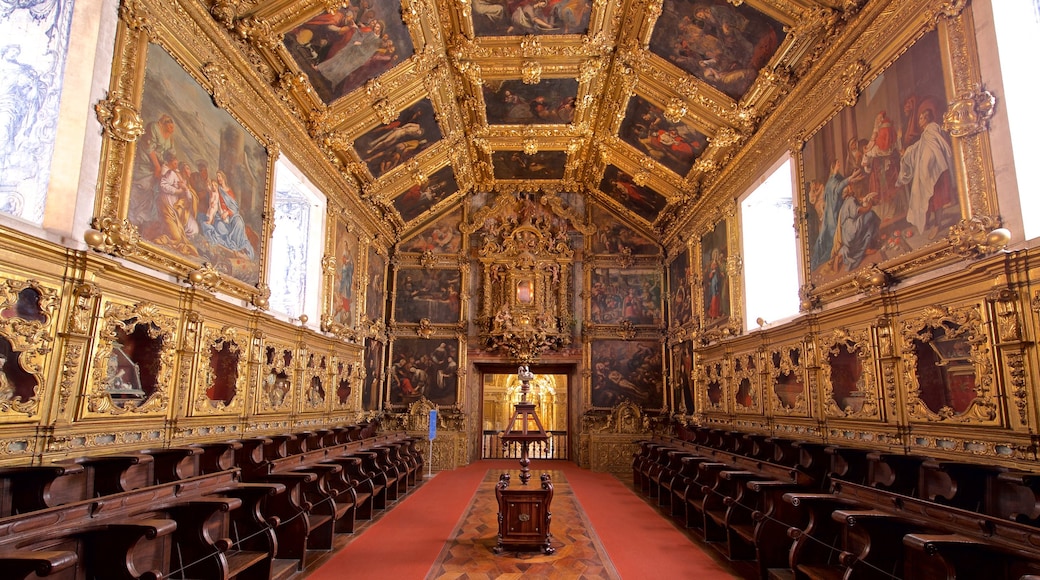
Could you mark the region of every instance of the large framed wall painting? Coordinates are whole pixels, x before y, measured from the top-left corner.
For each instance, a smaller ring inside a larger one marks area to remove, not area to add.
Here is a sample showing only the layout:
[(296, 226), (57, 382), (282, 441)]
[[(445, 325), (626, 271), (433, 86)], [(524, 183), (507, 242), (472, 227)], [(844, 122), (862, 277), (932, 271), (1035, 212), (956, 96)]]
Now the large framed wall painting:
[(688, 248), (684, 248), (670, 263), (668, 269), (669, 289), (671, 324), (675, 327), (680, 327), (692, 322), (692, 307), (689, 260), (690, 254)]
[(630, 401), (646, 409), (661, 409), (664, 403), (663, 388), (663, 348), (660, 340), (594, 340), (591, 344), (591, 364), (592, 372), (590, 394), (590, 406), (597, 408), (611, 408), (623, 401)]
[(379, 408), (380, 398), (384, 374), (384, 360), (385, 346), (384, 342), (370, 338), (365, 340), (364, 363), (365, 375), (363, 385), (362, 398), (362, 410), (369, 411)]
[(925, 34), (860, 93), (854, 105), (842, 109), (807, 141), (803, 150), (802, 203), (806, 217), (806, 239), (810, 281), (817, 286), (845, 277), (869, 266), (892, 261), (945, 239), (948, 230), (963, 218), (952, 137), (943, 127), (948, 98), (939, 33), (934, 30)]
[(366, 319), (373, 324), (383, 320), (385, 313), (386, 291), (386, 273), (387, 263), (386, 259), (374, 245), (369, 247), (367, 267), (368, 272), (365, 298), (366, 302), (365, 307)]
[(330, 311), (332, 324), (332, 328), (341, 329), (352, 329), (355, 324), (355, 318), (358, 310), (355, 298), (355, 279), (358, 273), (359, 239), (356, 233), (350, 231), (341, 224), (335, 229), (332, 277), (332, 284), (329, 293), (331, 297)]
[(724, 325), (730, 318), (732, 314), (731, 301), (731, 283), (727, 267), (729, 254), (727, 221), (723, 220), (718, 222), (712, 230), (701, 237), (700, 279), (701, 283), (701, 316), (704, 328), (709, 328)]
[(394, 409), (402, 409), (408, 405), (423, 398), (442, 406), (453, 406), (458, 400), (459, 339), (435, 338), (430, 339), (416, 338), (400, 338), (393, 341), (389, 380), (389, 402)]
[(404, 268), (397, 271), (394, 314), (395, 321), (401, 323), (418, 323), (424, 319), (436, 324), (453, 324), (459, 321), (461, 310), (461, 275), (458, 269)]
[[(106, 169), (92, 224), (98, 230), (87, 235), (88, 244), (101, 251), (123, 254), (185, 278), (193, 271), (205, 271), (207, 284), (234, 295), (259, 297), (267, 234), (269, 209), (274, 157), (233, 111), (213, 104), (234, 102), (225, 93), (217, 100), (159, 44), (143, 43), (125, 43), (125, 52), (122, 67), (143, 67), (142, 75), (112, 75), (122, 82), (144, 81), (132, 89), (140, 95), (138, 124), (133, 123), (127, 102), (112, 98), (95, 106), (107, 134), (102, 163)], [(128, 87), (113, 87), (115, 94)]]

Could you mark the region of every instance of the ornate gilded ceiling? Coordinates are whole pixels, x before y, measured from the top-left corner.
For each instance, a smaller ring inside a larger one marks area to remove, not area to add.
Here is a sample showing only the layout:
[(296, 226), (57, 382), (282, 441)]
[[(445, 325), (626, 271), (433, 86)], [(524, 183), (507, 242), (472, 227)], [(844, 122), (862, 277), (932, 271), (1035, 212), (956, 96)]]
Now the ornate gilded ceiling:
[(820, 56), (829, 41), (858, 13), (862, 0), (496, 0), (217, 0), (209, 9), (214, 18), (241, 38), (245, 59), (264, 75), (322, 152), (356, 188), (356, 194), (403, 237), (464, 201), (472, 192), (547, 189), (579, 191), (661, 239), (687, 221), (776, 106)]

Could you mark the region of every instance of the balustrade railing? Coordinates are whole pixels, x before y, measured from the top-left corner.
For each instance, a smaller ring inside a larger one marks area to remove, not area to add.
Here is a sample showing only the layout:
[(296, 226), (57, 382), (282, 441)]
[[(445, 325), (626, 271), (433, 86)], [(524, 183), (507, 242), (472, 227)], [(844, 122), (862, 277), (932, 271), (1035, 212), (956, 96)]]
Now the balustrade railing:
[[(528, 456), (531, 459), (560, 459), (565, 460), (569, 459), (568, 450), (568, 431), (547, 431), (549, 437), (548, 441), (529, 443)], [(520, 442), (509, 442), (503, 449), (503, 443), (500, 437), (501, 431), (483, 431), (482, 446), (482, 459), (519, 459), (521, 455)]]

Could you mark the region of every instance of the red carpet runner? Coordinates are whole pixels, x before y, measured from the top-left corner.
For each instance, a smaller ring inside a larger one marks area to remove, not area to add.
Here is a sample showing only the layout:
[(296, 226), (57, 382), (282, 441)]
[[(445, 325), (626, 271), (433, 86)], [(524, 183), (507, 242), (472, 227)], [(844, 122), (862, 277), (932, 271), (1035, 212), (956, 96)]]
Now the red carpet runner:
[[(515, 461), (481, 461), (457, 470), (438, 473), (361, 533), (324, 565), (307, 577), (311, 580), (369, 577), (403, 579), (438, 578), (621, 578), (628, 580), (691, 577), (701, 579), (736, 578), (669, 521), (611, 475), (588, 472), (568, 462), (541, 462), (535, 464), (533, 484), (541, 471), (563, 471), (561, 488), (569, 488), (579, 512), (567, 524), (560, 522), (561, 527), (591, 525), (588, 536), (603, 546), (593, 551), (610, 559), (600, 567), (584, 568), (584, 564), (570, 565), (562, 559), (579, 551), (565, 549), (554, 533), (557, 555), (548, 557), (536, 552), (519, 561), (509, 555), (495, 556), (491, 551), (497, 531), (492, 525), (481, 528), (478, 541), (472, 530), (455, 529), (466, 521), (469, 506), (480, 505), (482, 510), (493, 504), (493, 484), (481, 486), (489, 470), (496, 471), (488, 481), (497, 480), (497, 472), (516, 469)], [(443, 562), (448, 542), (470, 544), (470, 554), (478, 555), (480, 562), (474, 561), (472, 570), (450, 573)], [(541, 559), (553, 561), (555, 572), (548, 576), (534, 564)], [(490, 505), (485, 497), (474, 498), (479, 487), (481, 494), (491, 493)], [(557, 514), (555, 499), (552, 531), (556, 532)], [(561, 512), (574, 512), (561, 503)], [(562, 501), (574, 501), (569, 497), (557, 497)]]

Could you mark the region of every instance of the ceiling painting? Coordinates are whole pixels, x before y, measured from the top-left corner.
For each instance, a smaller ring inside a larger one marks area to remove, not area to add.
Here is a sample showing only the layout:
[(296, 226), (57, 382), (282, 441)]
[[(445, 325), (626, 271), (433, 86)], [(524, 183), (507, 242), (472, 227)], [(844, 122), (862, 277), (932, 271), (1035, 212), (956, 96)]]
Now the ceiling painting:
[(358, 88), (368, 80), (385, 72), (412, 56), (414, 49), (408, 30), (402, 21), (400, 0), (351, 0), (342, 2), (343, 6), (334, 11), (321, 13), (289, 31), (284, 38), (285, 47), (310, 81), (317, 95), (328, 104)]
[(667, 203), (666, 197), (644, 186), (637, 185), (632, 176), (615, 166), (608, 165), (599, 186), (600, 190), (623, 206), (649, 222), (654, 222)]
[(356, 140), (354, 145), (359, 156), (376, 178), (411, 159), (441, 139), (441, 134), (432, 105), (428, 99), (423, 99), (400, 113), (396, 120), (390, 123), (378, 126), (364, 134)]
[(462, 213), (460, 209), (450, 214), (442, 217), (413, 237), (403, 242), (400, 247), (400, 251), (405, 252), (423, 253), (429, 251), (435, 254), (450, 254), (459, 252), (461, 248), (462, 235), (459, 227), (462, 219)]
[(703, 152), (707, 145), (707, 139), (705, 135), (685, 124), (671, 122), (666, 119), (664, 110), (654, 105), (638, 95), (634, 95), (629, 101), (619, 133), (621, 139), (681, 176), (689, 172), (696, 158)]
[(508, 80), (496, 82), (486, 82), (483, 86), (487, 120), (489, 124), (521, 124), (526, 125), (570, 123), (574, 119), (579, 83), (574, 79), (544, 79), (535, 84), (525, 84), (519, 80)]
[(567, 153), (563, 151), (542, 151), (529, 155), (521, 151), (497, 151), (492, 154), (492, 161), (494, 169), (494, 175), (496, 179), (563, 179), (567, 157)]
[(406, 223), (425, 213), (443, 200), (449, 197), (459, 189), (453, 170), (450, 165), (442, 168), (428, 178), (424, 184), (418, 184), (414, 185), (393, 200), (393, 204)]
[(665, 0), (650, 42), (650, 50), (735, 100), (739, 100), (754, 82), (760, 69), (765, 66), (783, 42), (785, 35), (782, 25), (745, 4), (736, 6), (726, 0)]
[(592, 222), (596, 228), (595, 234), (592, 238), (592, 252), (596, 254), (623, 254), (629, 252), (633, 255), (657, 255), (661, 253), (659, 246), (648, 237), (637, 232), (617, 219), (611, 212), (598, 206), (593, 206), (592, 213)]
[(472, 0), (472, 19), (474, 30), (478, 36), (512, 36), (558, 34), (582, 34), (587, 33), (592, 0)]

